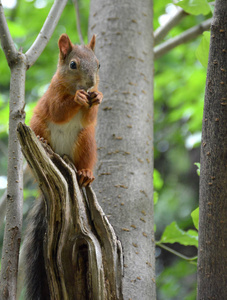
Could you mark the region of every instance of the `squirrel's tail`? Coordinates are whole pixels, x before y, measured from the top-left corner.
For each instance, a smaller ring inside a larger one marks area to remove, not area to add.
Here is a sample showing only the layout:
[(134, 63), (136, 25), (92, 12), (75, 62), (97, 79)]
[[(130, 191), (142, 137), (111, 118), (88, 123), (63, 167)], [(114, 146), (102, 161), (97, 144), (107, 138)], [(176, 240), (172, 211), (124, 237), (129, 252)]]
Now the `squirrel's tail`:
[(45, 205), (45, 203), (41, 197), (35, 201), (34, 206), (30, 212), (28, 218), (27, 228), (24, 245), (23, 246), (23, 257), (25, 272), (26, 300), (49, 300), (50, 298), (46, 272), (45, 269), (43, 249), (43, 244), (46, 231)]

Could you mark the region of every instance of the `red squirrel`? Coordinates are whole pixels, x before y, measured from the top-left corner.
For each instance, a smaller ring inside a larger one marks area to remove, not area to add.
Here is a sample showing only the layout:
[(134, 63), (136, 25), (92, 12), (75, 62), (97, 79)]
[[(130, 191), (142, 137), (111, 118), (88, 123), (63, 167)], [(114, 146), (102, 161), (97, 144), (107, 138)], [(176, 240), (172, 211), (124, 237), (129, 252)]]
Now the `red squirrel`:
[(37, 136), (44, 138), (54, 151), (60, 155), (66, 154), (71, 158), (77, 169), (78, 182), (82, 186), (86, 186), (94, 180), (93, 171), (96, 160), (95, 126), (97, 117), (98, 107), (103, 98), (103, 94), (98, 91), (99, 76), (98, 74), (100, 66), (99, 62), (94, 53), (96, 38), (95, 34), (88, 45), (73, 45), (69, 38), (66, 34), (62, 34), (59, 39), (58, 44), (60, 50), (57, 70), (51, 81), (47, 91), (38, 102), (31, 120), (30, 125)]
[[(98, 74), (100, 65), (94, 53), (96, 37), (94, 35), (88, 45), (73, 45), (67, 35), (64, 34), (59, 37), (58, 45), (60, 50), (58, 66), (57, 70), (51, 81), (49, 88), (40, 100), (34, 110), (30, 125), (37, 136), (46, 140), (57, 154), (61, 155), (67, 154), (73, 161), (77, 169), (78, 181), (81, 186), (86, 186), (94, 180), (93, 171), (96, 159), (95, 127), (97, 116), (98, 106), (101, 102), (103, 97), (102, 93), (98, 91), (98, 86), (99, 78)], [(22, 261), (24, 261), (26, 294), (25, 299), (30, 300), (35, 300), (40, 299), (45, 300), (50, 299), (49, 289), (43, 253), (43, 242), (45, 238), (47, 225), (45, 215), (45, 205), (42, 196), (35, 201), (33, 209), (30, 211), (24, 245), (23, 257)]]

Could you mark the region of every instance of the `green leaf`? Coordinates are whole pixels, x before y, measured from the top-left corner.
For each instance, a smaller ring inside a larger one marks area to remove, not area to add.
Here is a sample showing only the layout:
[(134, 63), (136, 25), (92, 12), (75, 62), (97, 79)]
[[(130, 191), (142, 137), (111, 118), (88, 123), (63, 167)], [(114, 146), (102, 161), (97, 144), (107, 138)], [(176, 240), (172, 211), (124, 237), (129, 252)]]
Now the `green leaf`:
[(183, 245), (188, 246), (189, 245), (198, 247), (198, 233), (194, 230), (184, 231), (180, 229), (176, 223), (177, 222), (172, 222), (171, 224), (166, 227), (164, 232), (161, 238), (160, 243), (171, 243), (171, 244), (175, 243), (179, 243)]
[(7, 132), (8, 128), (9, 112), (9, 107), (8, 103), (5, 107), (0, 110), (0, 121), (1, 119), (0, 126), (0, 133), (5, 132)]
[(158, 201), (158, 193), (155, 191), (154, 190), (153, 196), (154, 206)]
[(196, 50), (196, 56), (197, 58), (204, 67), (207, 68), (209, 53), (210, 37), (210, 33), (209, 31), (205, 31), (203, 34), (202, 40), (201, 40), (200, 44)]
[(198, 231), (199, 228), (199, 207), (195, 209), (191, 214), (192, 219), (195, 227)]
[(32, 197), (36, 198), (40, 195), (39, 194), (38, 192), (37, 189), (30, 189), (24, 188), (23, 191), (24, 200), (26, 200), (28, 197)]
[(161, 189), (163, 185), (163, 181), (161, 177), (161, 174), (157, 171), (159, 170), (154, 169), (153, 174), (153, 180), (154, 188), (155, 190), (159, 190)]
[(196, 170), (199, 177), (200, 175), (200, 163), (194, 163), (195, 166), (197, 166), (197, 170)]
[(210, 13), (211, 11), (210, 6), (207, 1), (208, 0), (181, 0), (175, 4), (181, 7), (188, 13), (193, 15), (197, 15), (201, 14), (206, 15)]

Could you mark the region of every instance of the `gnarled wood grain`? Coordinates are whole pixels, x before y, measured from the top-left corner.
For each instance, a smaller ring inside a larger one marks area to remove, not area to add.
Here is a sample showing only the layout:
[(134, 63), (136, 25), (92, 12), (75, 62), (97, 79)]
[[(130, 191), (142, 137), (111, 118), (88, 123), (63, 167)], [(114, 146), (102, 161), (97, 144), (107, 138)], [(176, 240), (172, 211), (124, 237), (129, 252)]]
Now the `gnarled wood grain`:
[(113, 229), (102, 210), (91, 187), (86, 187), (86, 193), (83, 192), (78, 185), (76, 175), (76, 171), (73, 165), (66, 156), (63, 160), (59, 155), (55, 154), (49, 146), (44, 143), (40, 143), (30, 128), (20, 123), (18, 127), (18, 134), (23, 153), (31, 168), (43, 194), (45, 203), (47, 223), (46, 235), (44, 241), (44, 250), (45, 264), (50, 292), (51, 299), (61, 300), (64, 299), (122, 299), (121, 283), (123, 270), (121, 245), (116, 236)]

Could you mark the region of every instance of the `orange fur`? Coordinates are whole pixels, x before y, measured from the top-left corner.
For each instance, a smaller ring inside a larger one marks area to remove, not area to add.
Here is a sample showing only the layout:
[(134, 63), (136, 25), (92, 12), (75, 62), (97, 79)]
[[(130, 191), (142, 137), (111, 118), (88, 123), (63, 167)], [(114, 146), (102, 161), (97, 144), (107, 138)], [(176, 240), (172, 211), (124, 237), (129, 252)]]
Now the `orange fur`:
[(82, 130), (79, 134), (75, 145), (74, 158), (75, 165), (78, 170), (83, 169), (83, 168), (92, 170), (95, 164), (96, 160), (96, 152), (95, 131), (95, 126), (91, 125)]
[[(57, 139), (57, 133), (61, 134), (61, 138), (66, 139), (65, 142), (68, 147), (72, 144), (73, 155), (71, 157), (78, 171), (80, 185), (86, 185), (93, 181), (94, 177), (92, 171), (96, 161), (95, 129), (98, 107), (102, 100), (102, 93), (98, 91), (98, 84), (99, 80), (98, 73), (99, 63), (93, 52), (95, 45), (95, 36), (93, 36), (88, 46), (79, 46), (73, 45), (67, 35), (64, 34), (60, 37), (58, 45), (60, 50), (58, 68), (56, 73), (52, 79), (49, 88), (43, 96), (38, 102), (31, 120), (30, 125), (36, 134), (45, 139), (52, 146), (54, 151), (58, 152), (59, 145)], [(75, 132), (68, 132), (69, 129), (75, 130)], [(73, 137), (73, 141), (68, 140)], [(61, 149), (69, 149), (64, 147)]]

